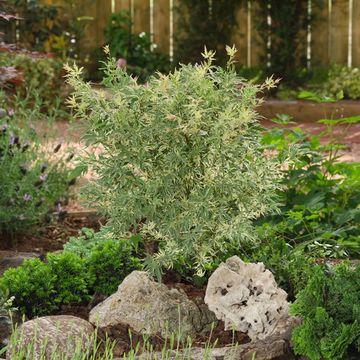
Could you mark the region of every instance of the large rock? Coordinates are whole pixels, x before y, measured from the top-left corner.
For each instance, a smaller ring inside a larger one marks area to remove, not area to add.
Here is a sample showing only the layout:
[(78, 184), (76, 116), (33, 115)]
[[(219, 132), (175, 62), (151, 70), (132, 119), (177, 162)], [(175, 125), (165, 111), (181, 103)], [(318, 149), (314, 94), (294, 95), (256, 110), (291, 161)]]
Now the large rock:
[(61, 359), (73, 359), (75, 355), (79, 356), (88, 354), (92, 350), (95, 339), (95, 335), (93, 326), (85, 320), (73, 316), (62, 315), (58, 316), (53, 316), (43, 317), (28, 321), (21, 325), (18, 331), (18, 336), (15, 347), (11, 346), (7, 352), (6, 360), (10, 360), (15, 358), (14, 352), (16, 353), (31, 348), (31, 353), (27, 358), (34, 360), (42, 360), (53, 359), (57, 356), (62, 355)]
[(252, 359), (261, 360), (292, 360), (296, 358), (292, 352), (290, 345), (289, 338), (278, 335), (268, 336), (265, 340), (256, 340), (246, 344), (235, 346), (228, 348), (223, 360), (254, 360)]
[[(285, 339), (281, 339), (272, 336), (264, 340), (260, 340), (244, 344), (217, 348), (211, 347), (205, 348), (193, 347), (190, 349), (168, 350), (165, 356), (162, 352), (146, 352), (136, 357), (135, 360), (153, 360), (165, 358), (169, 360), (185, 359), (190, 360), (201, 360), (205, 359), (210, 360), (274, 360), (294, 360), (295, 358), (294, 354), (292, 354), (288, 344)], [(121, 360), (117, 358), (113, 360)]]
[(277, 286), (272, 273), (265, 269), (264, 263), (244, 263), (239, 257), (235, 256), (230, 258), (224, 263), (221, 264), (210, 277), (206, 291), (205, 302), (214, 313), (218, 319), (224, 321), (226, 330), (232, 329), (246, 333), (253, 340), (261, 340), (265, 339), (269, 336), (283, 333), (287, 331), (289, 327), (289, 320), (287, 296), (286, 292)]
[(40, 255), (35, 253), (18, 252), (10, 251), (0, 251), (0, 278), (6, 270), (10, 268), (14, 268), (20, 266), (23, 262), (25, 260), (36, 257), (40, 257)]
[(119, 287), (117, 292), (95, 307), (90, 313), (89, 321), (93, 324), (101, 328), (108, 328), (112, 326), (127, 325), (137, 332), (152, 335), (160, 334), (164, 337), (170, 334), (178, 334), (181, 328), (180, 336), (194, 336), (210, 328), (211, 324), (217, 320), (214, 316), (205, 306), (198, 306), (192, 301), (187, 296), (183, 290), (173, 289), (169, 289), (166, 285), (152, 281), (148, 276), (146, 272), (135, 271), (126, 277)]
[[(209, 348), (207, 349), (203, 348), (193, 347), (190, 349), (181, 349), (177, 351), (175, 350), (167, 350), (165, 355), (161, 352), (156, 352), (146, 353), (146, 352), (140, 355), (135, 358), (137, 360), (149, 360), (162, 359), (166, 358), (168, 360), (177, 360), (181, 359), (192, 360), (223, 360), (228, 352), (229, 348)], [(113, 359), (116, 360), (121, 360), (119, 359)]]

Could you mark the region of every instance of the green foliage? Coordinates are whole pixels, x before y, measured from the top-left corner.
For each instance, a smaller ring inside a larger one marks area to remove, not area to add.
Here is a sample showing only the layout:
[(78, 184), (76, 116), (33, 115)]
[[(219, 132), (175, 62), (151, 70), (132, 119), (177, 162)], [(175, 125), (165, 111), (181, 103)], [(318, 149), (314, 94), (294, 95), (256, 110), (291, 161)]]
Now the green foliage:
[(141, 263), (139, 259), (134, 256), (134, 249), (131, 240), (104, 240), (96, 245), (85, 259), (87, 270), (90, 276), (95, 280), (92, 289), (95, 293), (110, 295), (116, 291), (119, 285), (128, 274), (135, 270), (139, 270), (141, 267)]
[[(87, 26), (93, 18), (85, 15), (86, 11), (91, 0), (72, 0), (56, 1), (51, 4), (38, 0), (9, 0), (9, 3), (13, 4), (16, 9), (16, 13), (22, 18), (7, 32), (13, 34), (14, 39), (11, 41), (19, 43), (25, 48), (42, 52), (50, 52), (54, 53), (63, 59), (70, 57), (79, 60), (82, 36)], [(19, 39), (15, 38), (16, 33), (20, 34)], [(85, 52), (82, 52), (83, 57)]]
[(78, 236), (70, 237), (66, 244), (64, 246), (64, 250), (75, 254), (79, 256), (84, 257), (88, 256), (94, 247), (102, 241), (110, 239), (108, 233), (103, 231), (104, 227), (98, 232), (96, 232), (92, 229), (86, 228), (82, 228)]
[(239, 254), (248, 261), (253, 262), (263, 262), (267, 268), (273, 273), (279, 286), (286, 290), (289, 300), (293, 299), (297, 293), (305, 287), (312, 272), (312, 268), (314, 265), (314, 260), (305, 254), (303, 250), (293, 246), (288, 239), (283, 237), (283, 229), (281, 229), (282, 224), (277, 226), (267, 223), (257, 227), (258, 232), (262, 242), (254, 249), (249, 249), (246, 254)]
[(61, 253), (49, 253), (47, 257), (47, 264), (52, 274), (56, 280), (54, 283), (54, 291), (56, 295), (54, 302), (60, 304), (66, 304), (74, 302), (80, 302), (83, 300), (88, 299), (88, 286), (91, 281), (91, 277), (82, 259), (76, 254), (68, 252)]
[(219, 65), (226, 65), (227, 59), (226, 49), (224, 44), (229, 44), (233, 43), (232, 34), (236, 31), (237, 21), (236, 14), (238, 9), (246, 3), (246, 1), (240, 0), (219, 0), (215, 1), (201, 0), (194, 1), (192, 0), (182, 0), (175, 9), (177, 17), (177, 30), (175, 34), (175, 63), (194, 63), (203, 61), (200, 55), (205, 45), (209, 49), (216, 49), (216, 60)]
[(62, 198), (67, 196), (69, 186), (67, 181), (69, 180), (65, 162), (61, 158), (56, 160), (52, 159), (52, 153), (41, 148), (34, 130), (21, 126), (16, 109), (12, 116), (14, 110), (10, 109), (5, 117), (0, 119), (0, 186), (1, 190), (0, 203), (0, 234), (13, 234), (27, 231), (35, 225), (41, 224), (49, 210), (55, 207), (55, 202)]
[(300, 291), (295, 302), (291, 308), (292, 314), (303, 318), (302, 324), (294, 330), (293, 335), (294, 348), (295, 353), (305, 355), (312, 360), (339, 360), (344, 359), (350, 346), (355, 346), (358, 351), (360, 350), (360, 267), (351, 268), (343, 264), (332, 269), (328, 269), (318, 266), (313, 269), (313, 274), (306, 288)]
[(318, 86), (320, 93), (324, 95), (330, 96), (334, 96), (342, 90), (345, 98), (355, 100), (360, 98), (360, 68), (350, 68), (346, 66), (338, 65), (334, 64), (329, 70), (328, 74), (327, 79), (322, 85)]
[[(109, 235), (102, 234), (97, 238), (98, 242), (92, 242), (91, 249), (85, 244), (85, 251), (81, 250), (81, 244), (77, 242), (75, 247), (70, 247), (62, 253), (48, 253), (46, 263), (37, 258), (27, 260), (19, 267), (6, 270), (0, 281), (0, 289), (6, 289), (6, 298), (0, 298), (0, 316), (3, 305), (10, 295), (14, 300), (14, 305), (24, 314), (30, 317), (48, 315), (59, 309), (62, 304), (79, 303), (89, 300), (94, 293), (109, 295), (115, 292), (124, 278), (131, 272), (142, 268), (141, 260), (135, 256), (141, 253), (139, 237), (134, 237), (128, 240), (112, 240)], [(84, 236), (80, 235), (79, 239), (83, 242)], [(96, 238), (96, 234), (91, 234), (92, 238)], [(87, 228), (83, 233), (90, 232)]]
[(133, 236), (129, 239), (125, 240), (114, 240), (114, 235), (110, 233), (106, 227), (102, 227), (99, 232), (95, 232), (91, 229), (83, 228), (78, 237), (71, 237), (68, 242), (64, 245), (64, 250), (75, 254), (83, 258), (88, 275), (90, 279), (91, 286), (91, 291), (107, 295), (114, 293), (121, 282), (130, 272), (141, 268), (141, 261), (137, 256), (142, 256), (143, 251), (143, 247), (139, 236)]
[(22, 18), (16, 25), (16, 30), (21, 33), (21, 40), (22, 46), (39, 51), (51, 51), (51, 48), (48, 47), (51, 37), (57, 33), (58, 13), (56, 6), (42, 3), (37, 0), (9, 0), (8, 3), (12, 4), (16, 9), (16, 13)]
[(247, 262), (263, 262), (267, 268), (273, 273), (277, 282), (288, 294), (289, 300), (294, 299), (296, 294), (305, 287), (311, 273), (315, 261), (301, 250), (287, 243), (283, 237), (279, 228), (273, 224), (266, 223), (261, 226), (257, 226), (256, 229), (259, 234), (259, 242), (255, 245), (243, 246), (240, 248), (235, 246), (231, 248), (229, 247), (215, 259), (207, 265), (202, 276), (196, 275), (196, 270), (191, 262), (179, 255), (174, 263), (173, 270), (180, 275), (184, 280), (201, 287), (205, 286), (209, 277), (218, 267), (230, 257), (235, 255)]
[(56, 281), (54, 274), (52, 274), (50, 267), (39, 259), (35, 258), (33, 259), (25, 260), (23, 264), (19, 267), (6, 270), (3, 276), (0, 280), (0, 285), (8, 289), (11, 296), (14, 296), (14, 304), (23, 314), (27, 314), (29, 317), (45, 315), (49, 314), (56, 310), (59, 306), (54, 302), (55, 294), (54, 285)]
[(4, 288), (5, 287), (0, 286), (0, 328), (3, 333), (1, 333), (0, 342), (0, 356), (2, 352), (2, 349), (5, 345), (7, 334), (10, 335), (12, 327), (12, 318), (13, 312), (17, 310), (12, 307), (13, 298), (9, 296), (8, 289)]
[(37, 258), (26, 260), (20, 267), (7, 269), (0, 280), (0, 285), (8, 289), (10, 295), (14, 297), (14, 305), (24, 314), (30, 317), (48, 315), (59, 309), (61, 304), (68, 304), (72, 302), (79, 302), (89, 299), (88, 294), (88, 290), (92, 281), (86, 270), (83, 260), (75, 254), (65, 252), (60, 254), (52, 253), (48, 254), (46, 263)]
[[(318, 0), (312, 1), (312, 16), (308, 17), (308, 2), (301, 0), (290, 0), (286, 1), (270, 0), (257, 0), (255, 8), (256, 10), (256, 18), (262, 46), (263, 63), (267, 65), (267, 73), (272, 74), (282, 79), (284, 83), (293, 86), (299, 83), (299, 73), (298, 69), (306, 69), (307, 65), (306, 52), (306, 39), (308, 27), (316, 21), (320, 22), (322, 19), (316, 16), (317, 9), (321, 9), (324, 5), (324, 0)], [(268, 46), (269, 37), (271, 40), (271, 47)], [(267, 21), (271, 16), (271, 24)]]
[[(283, 195), (283, 204), (280, 215), (276, 215), (269, 220), (271, 224), (276, 224), (283, 237), (293, 246), (301, 247), (306, 252), (318, 257), (345, 257), (349, 255), (356, 256), (360, 254), (359, 238), (360, 234), (359, 226), (360, 214), (359, 203), (360, 199), (359, 164), (338, 162), (338, 151), (343, 148), (338, 135), (334, 131), (334, 126), (340, 124), (349, 126), (358, 121), (358, 117), (318, 121), (328, 127), (319, 136), (310, 136), (303, 132), (300, 128), (286, 129), (275, 128), (268, 130), (264, 136), (263, 141), (269, 148), (277, 151), (280, 158), (288, 153), (288, 146), (297, 146), (298, 150), (297, 155), (285, 173), (284, 184), (286, 190)], [(318, 100), (315, 94), (303, 92), (301, 96)], [(324, 144), (319, 141), (322, 136), (327, 136), (330, 140)], [(282, 116), (282, 121), (287, 120)], [(280, 122), (279, 116), (276, 122)]]
[(13, 298), (9, 296), (9, 292), (7, 288), (1, 287), (0, 288), (0, 318), (5, 317), (9, 317), (11, 312), (17, 310), (12, 306), (13, 302)]
[[(115, 235), (125, 237), (131, 231), (140, 234), (145, 241), (158, 243), (159, 251), (146, 263), (153, 271), (172, 267), (177, 257), (184, 257), (200, 275), (228, 247), (240, 247), (258, 240), (252, 224), (253, 220), (277, 209), (276, 191), (280, 188), (280, 170), (277, 160), (264, 155), (264, 148), (260, 142), (261, 129), (258, 124), (255, 109), (259, 102), (258, 92), (275, 85), (270, 78), (263, 86), (255, 86), (238, 78), (230, 60), (226, 69), (213, 66), (213, 53), (204, 51), (205, 61), (200, 65), (185, 65), (168, 76), (151, 77), (147, 86), (141, 86), (122, 69), (117, 69), (114, 60), (107, 65), (106, 76), (103, 82), (108, 95), (94, 91), (81, 80), (79, 68), (70, 69), (69, 83), (76, 90), (70, 102), (80, 118), (84, 119), (85, 137), (89, 144), (103, 144), (104, 151), (98, 155), (92, 154), (83, 160), (85, 164), (91, 164), (99, 177), (88, 188), (87, 194), (89, 201), (109, 217), (108, 226)], [(235, 50), (228, 47), (228, 52), (233, 55)]]
[(63, 101), (66, 95), (65, 87), (63, 86), (62, 71), (63, 62), (54, 58), (24, 53), (17, 53), (9, 52), (9, 53), (0, 53), (0, 66), (14, 67), (22, 72), (23, 82), (17, 85), (15, 90), (19, 93), (20, 96), (32, 102), (41, 100), (42, 106), (48, 108), (52, 106), (57, 107), (59, 106), (59, 102)]
[(126, 11), (111, 14), (105, 32), (105, 42), (109, 47), (111, 56), (126, 60), (128, 72), (138, 77), (141, 81), (145, 81), (149, 76), (157, 71), (165, 73), (169, 71), (170, 67), (170, 60), (168, 56), (156, 50), (157, 45), (151, 42), (150, 34), (145, 32), (138, 34), (133, 34), (131, 29), (132, 25), (131, 19)]

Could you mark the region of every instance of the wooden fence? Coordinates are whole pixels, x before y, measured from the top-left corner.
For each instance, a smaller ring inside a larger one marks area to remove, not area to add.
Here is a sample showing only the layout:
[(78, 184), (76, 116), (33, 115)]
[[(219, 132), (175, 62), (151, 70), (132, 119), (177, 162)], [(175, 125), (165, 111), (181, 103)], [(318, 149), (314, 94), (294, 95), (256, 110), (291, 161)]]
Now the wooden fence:
[[(325, 65), (334, 62), (350, 66), (360, 66), (360, 0), (325, 0), (320, 12), (317, 16), (321, 17), (321, 21), (315, 22), (312, 28), (308, 28), (306, 52), (309, 66), (315, 64)], [(111, 12), (117, 12), (121, 10), (128, 10), (131, 15), (133, 23), (132, 31), (136, 33), (151, 32), (154, 41), (162, 52), (172, 55), (173, 51), (173, 39), (176, 32), (176, 14), (174, 10), (177, 5), (181, 4), (181, 0), (91, 0), (84, 10), (84, 15), (95, 18), (87, 28), (84, 40), (85, 48), (91, 49), (101, 46), (104, 42), (103, 32)], [(248, 0), (246, 7), (241, 7), (236, 15), (238, 20), (238, 27), (232, 35), (233, 42), (239, 51), (238, 60), (240, 64), (251, 66), (259, 65), (262, 50), (259, 45), (255, 11), (256, 0)], [(302, 0), (308, 2), (310, 13), (312, 8), (312, 0)], [(57, 0), (45, 0), (49, 3), (57, 3)], [(199, 19), (199, 21), (206, 21), (206, 19)]]

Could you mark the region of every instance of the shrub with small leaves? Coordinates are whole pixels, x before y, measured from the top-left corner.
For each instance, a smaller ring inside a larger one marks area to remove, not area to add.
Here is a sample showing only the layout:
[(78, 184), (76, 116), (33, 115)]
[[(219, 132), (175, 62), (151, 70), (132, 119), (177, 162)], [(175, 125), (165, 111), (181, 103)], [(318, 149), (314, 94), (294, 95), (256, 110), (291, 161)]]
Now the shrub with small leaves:
[(184, 65), (168, 75), (152, 76), (145, 86), (139, 84), (112, 60), (106, 65), (104, 83), (105, 91), (95, 91), (81, 79), (81, 69), (67, 67), (69, 74), (68, 82), (75, 91), (69, 102), (78, 117), (84, 119), (85, 133), (84, 138), (90, 144), (101, 144), (104, 150), (99, 154), (92, 154), (83, 161), (92, 166), (98, 176), (90, 185), (87, 192), (89, 201), (109, 217), (108, 226), (117, 237), (128, 237), (129, 232), (139, 233), (145, 241), (157, 244), (154, 255), (147, 258), (147, 268), (159, 276), (161, 268), (172, 268), (177, 257), (184, 257), (201, 276), (207, 266), (230, 246), (237, 247), (257, 241), (256, 232), (252, 224), (254, 219), (277, 209), (276, 191), (280, 188), (280, 169), (276, 159), (265, 155), (264, 148), (260, 143), (261, 131), (255, 109), (260, 102), (259, 93), (264, 89), (273, 87), (276, 83), (271, 79), (258, 86), (246, 82), (237, 76), (233, 63), (235, 49), (227, 47), (230, 59), (225, 69), (213, 65), (214, 52), (205, 51), (203, 64)]
[(49, 253), (47, 257), (47, 262), (43, 262), (37, 258), (26, 260), (20, 267), (7, 269), (0, 281), (0, 285), (7, 289), (10, 296), (14, 297), (14, 304), (21, 312), (29, 317), (48, 315), (59, 309), (61, 304), (78, 303), (89, 299), (89, 289), (92, 283), (92, 280), (85, 266), (83, 259), (76, 255), (68, 252), (61, 253)]
[(52, 274), (56, 280), (54, 284), (54, 289), (56, 296), (54, 301), (58, 304), (68, 304), (74, 302), (79, 302), (90, 299), (89, 294), (88, 287), (91, 282), (91, 277), (87, 270), (83, 261), (78, 255), (68, 252), (64, 252), (62, 253), (49, 253), (47, 257), (48, 265)]
[(131, 273), (132, 271), (141, 269), (141, 261), (135, 255), (131, 240), (105, 240), (100, 242), (93, 248), (88, 257), (85, 258), (85, 264), (90, 277), (94, 280), (92, 288), (94, 292), (106, 295), (110, 295), (116, 291), (119, 285), (127, 275)]
[(0, 280), (0, 285), (8, 289), (10, 295), (14, 297), (14, 306), (18, 308), (22, 314), (26, 314), (28, 317), (47, 315), (57, 309), (57, 305), (54, 301), (55, 295), (55, 291), (54, 286), (56, 279), (49, 266), (37, 258), (26, 260), (19, 268), (11, 268), (5, 271), (2, 278)]

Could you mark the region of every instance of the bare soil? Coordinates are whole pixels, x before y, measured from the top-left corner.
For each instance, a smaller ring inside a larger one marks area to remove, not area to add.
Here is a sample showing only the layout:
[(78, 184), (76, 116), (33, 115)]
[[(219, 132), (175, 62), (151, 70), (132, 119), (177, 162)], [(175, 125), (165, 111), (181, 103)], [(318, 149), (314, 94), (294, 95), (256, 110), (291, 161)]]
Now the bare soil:
[(106, 220), (92, 211), (81, 211), (83, 212), (75, 213), (65, 214), (63, 218), (59, 218), (55, 215), (50, 223), (44, 227), (40, 228), (36, 228), (30, 233), (19, 235), (14, 238), (9, 236), (0, 238), (0, 250), (6, 250), (14, 252), (35, 253), (44, 255), (48, 252), (58, 251), (63, 249), (63, 245), (73, 236), (77, 236), (80, 230), (84, 227), (91, 228), (98, 231), (100, 227)]

